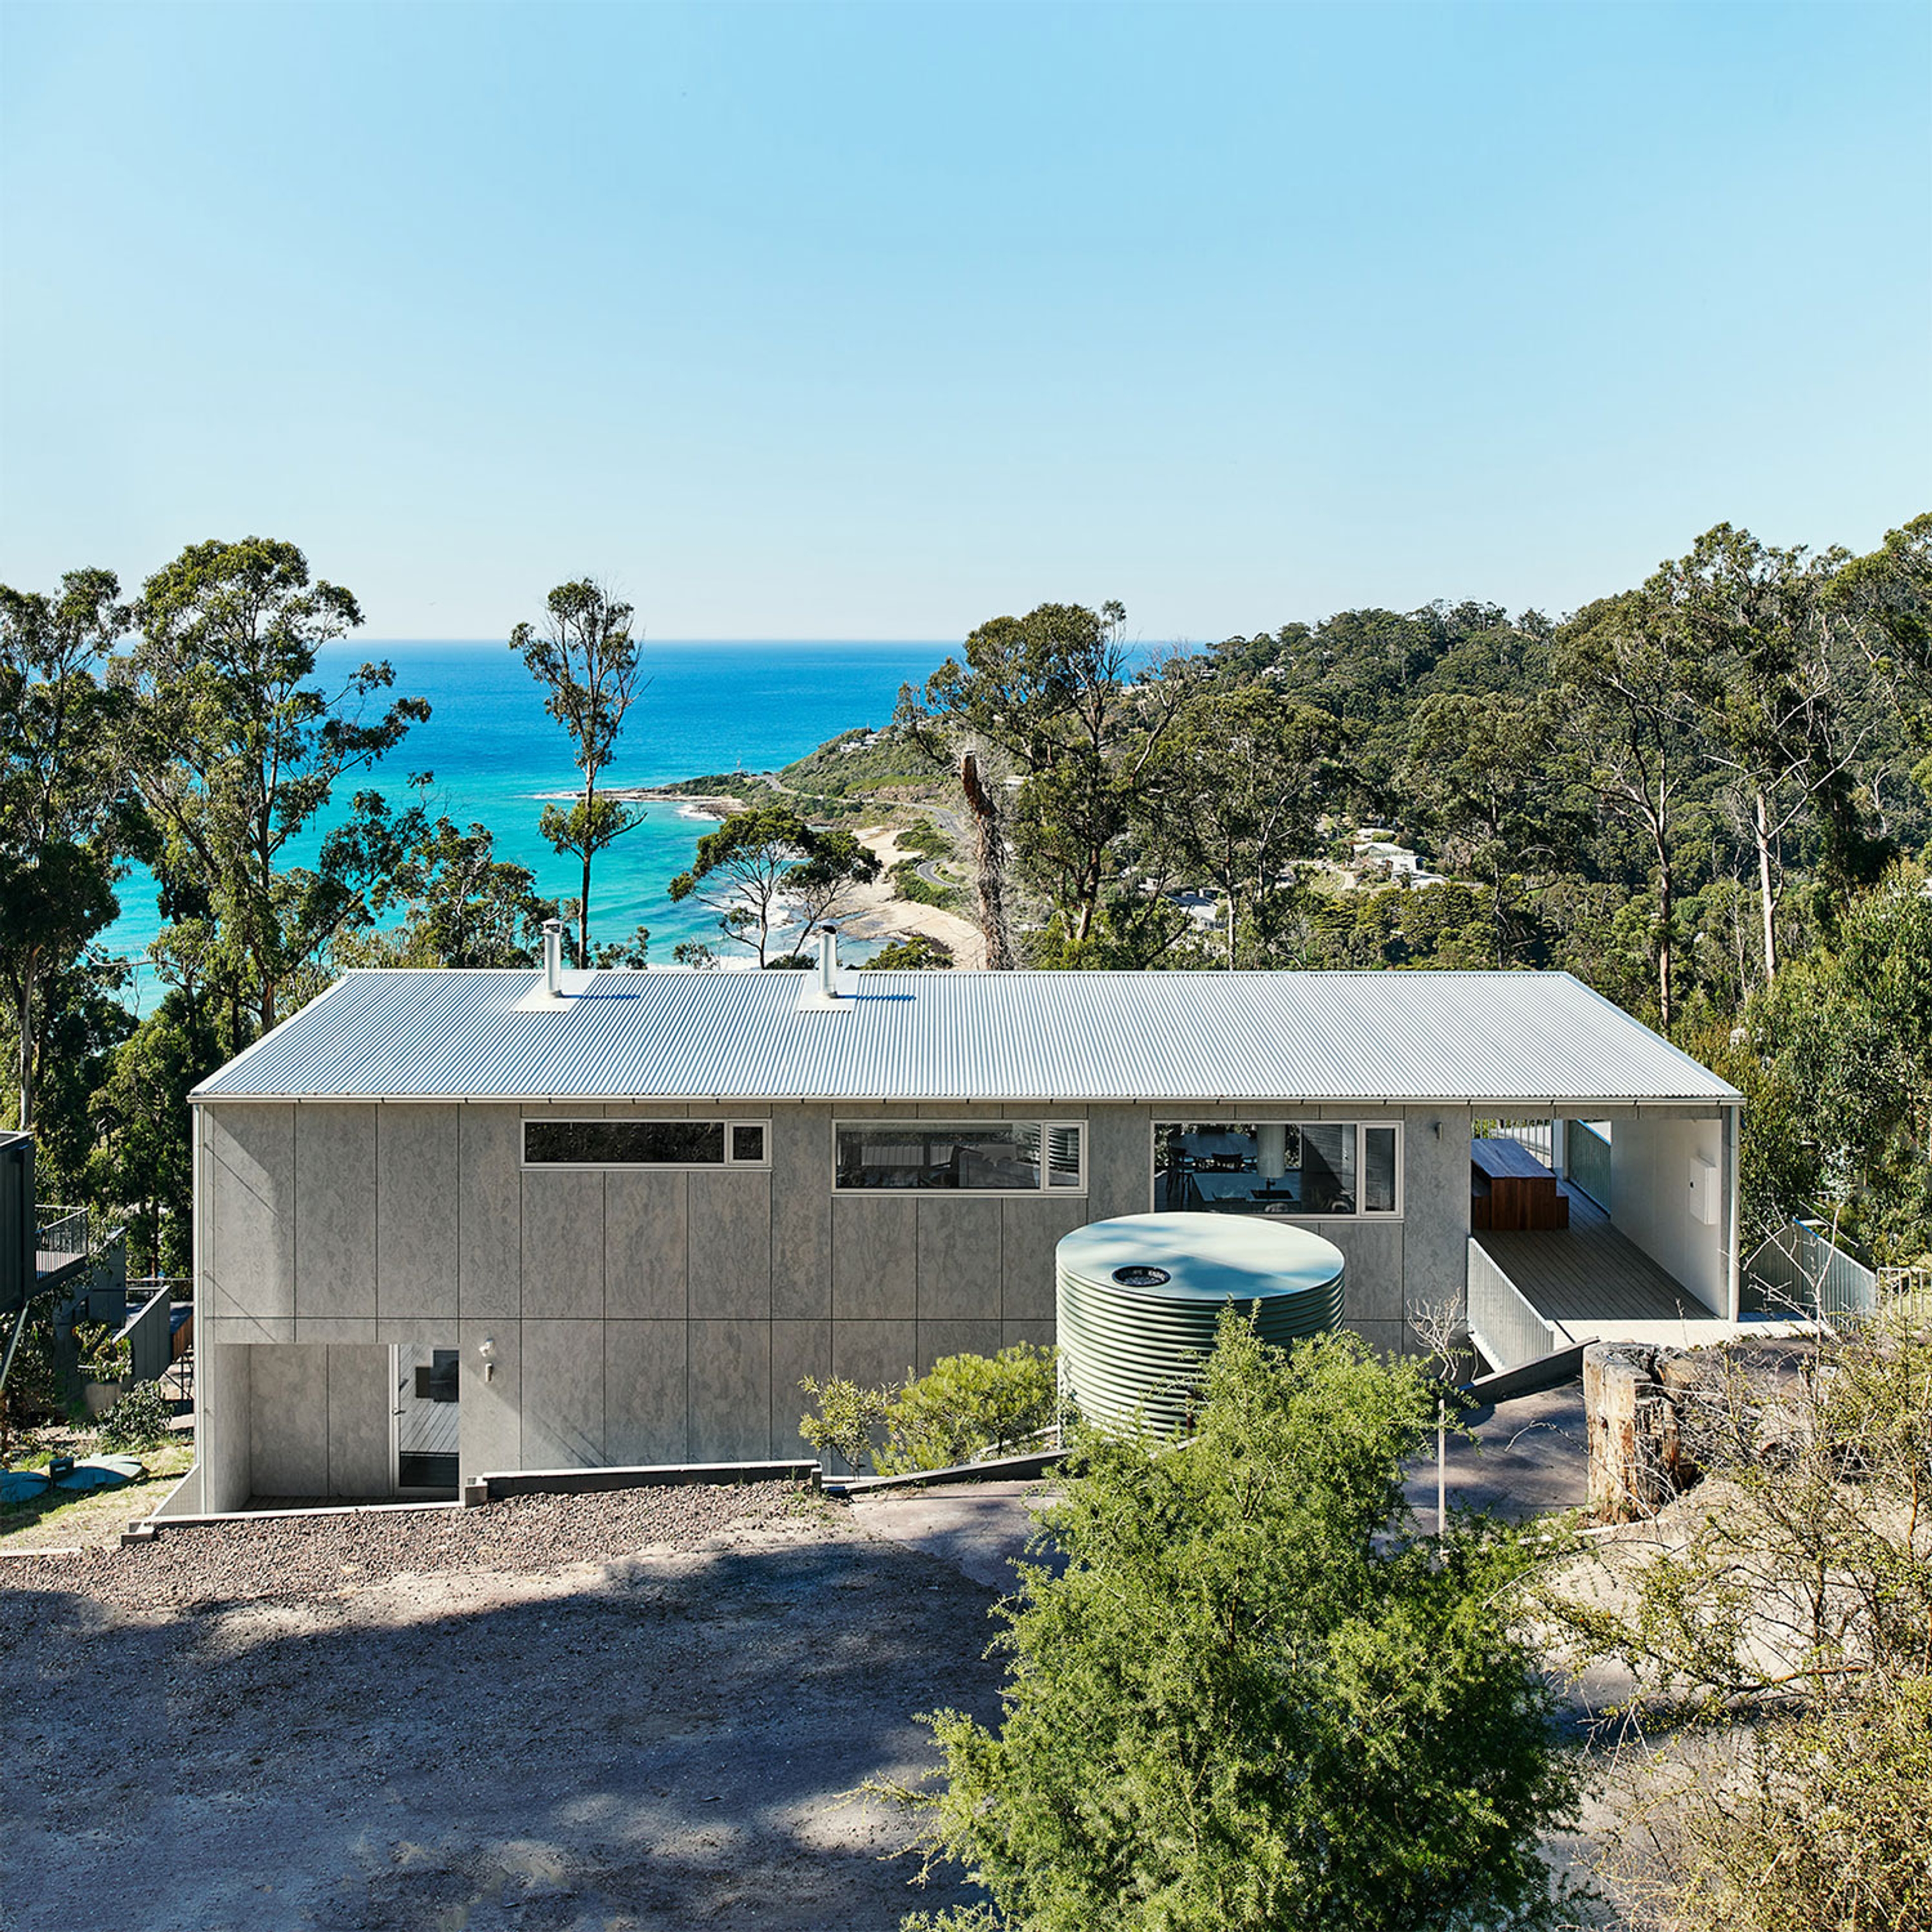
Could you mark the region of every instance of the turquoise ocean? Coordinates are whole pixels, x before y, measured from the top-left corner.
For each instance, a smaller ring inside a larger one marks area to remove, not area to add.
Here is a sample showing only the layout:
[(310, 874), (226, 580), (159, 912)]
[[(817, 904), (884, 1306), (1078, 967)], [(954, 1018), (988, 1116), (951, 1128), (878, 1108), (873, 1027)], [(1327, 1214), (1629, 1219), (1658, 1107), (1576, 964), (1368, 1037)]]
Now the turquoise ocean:
[[(557, 857), (536, 830), (544, 796), (570, 792), (580, 782), (566, 733), (544, 710), (542, 690), (504, 643), (354, 640), (328, 647), (320, 656), (318, 681), (334, 689), (346, 670), (368, 659), (386, 660), (396, 672), (392, 695), (426, 698), (432, 712), (374, 772), (353, 774), (286, 853), (286, 863), (313, 863), (324, 835), (344, 818), (354, 790), (374, 788), (404, 804), (412, 773), (432, 772), (431, 805), (463, 825), (479, 820), (494, 835), (497, 855), (531, 867), (545, 896), (574, 896), (580, 883), (572, 861)], [(920, 642), (660, 642), (646, 640), (642, 656), (647, 686), (634, 704), (604, 785), (653, 786), (710, 773), (776, 769), (848, 728), (887, 722), (902, 682), (921, 682), (956, 646)], [(717, 938), (714, 915), (694, 904), (673, 904), (664, 888), (691, 860), (698, 838), (716, 822), (674, 803), (652, 802), (644, 823), (598, 859), (591, 894), (592, 939), (627, 939), (640, 923), (650, 928), (650, 959), (667, 963), (680, 940)], [(138, 867), (119, 886), (121, 915), (102, 937), (104, 950), (134, 964), (134, 980), (123, 996), (146, 1011), (161, 992), (144, 954), (160, 928), (152, 879)]]

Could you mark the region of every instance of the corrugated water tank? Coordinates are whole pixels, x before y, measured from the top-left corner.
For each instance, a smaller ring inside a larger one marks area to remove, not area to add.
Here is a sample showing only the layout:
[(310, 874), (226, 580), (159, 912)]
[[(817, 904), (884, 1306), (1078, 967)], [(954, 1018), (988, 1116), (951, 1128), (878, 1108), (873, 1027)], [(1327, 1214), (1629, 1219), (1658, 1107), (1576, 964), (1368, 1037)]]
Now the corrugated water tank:
[(1148, 1426), (1168, 1435), (1185, 1428), (1220, 1313), (1231, 1300), (1244, 1312), (1258, 1303), (1257, 1332), (1278, 1345), (1335, 1328), (1342, 1317), (1345, 1265), (1340, 1250), (1311, 1232), (1258, 1216), (1172, 1211), (1121, 1216), (1087, 1225), (1060, 1239), (1056, 1250), (1058, 1338), (1067, 1389), (1088, 1419), (1102, 1424), (1128, 1423), (1138, 1406)]

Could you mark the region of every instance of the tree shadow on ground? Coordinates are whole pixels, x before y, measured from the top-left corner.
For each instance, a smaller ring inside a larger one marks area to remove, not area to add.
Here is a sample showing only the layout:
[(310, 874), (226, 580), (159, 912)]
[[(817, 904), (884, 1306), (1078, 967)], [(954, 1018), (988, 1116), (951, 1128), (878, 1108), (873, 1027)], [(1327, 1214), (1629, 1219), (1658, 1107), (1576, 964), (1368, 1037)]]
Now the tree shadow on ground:
[(965, 1895), (951, 1884), (912, 1890), (902, 1819), (849, 1795), (870, 1777), (914, 1774), (935, 1756), (912, 1713), (946, 1704), (994, 1716), (999, 1671), (985, 1659), (992, 1594), (932, 1557), (890, 1544), (823, 1537), (683, 1557), (625, 1558), (548, 1576), (459, 1570), (338, 1593), (243, 1599), (169, 1610), (112, 1610), (75, 1591), (0, 1590), (0, 1744), (8, 1765), (0, 1922), (19, 1932), (212, 1932), (212, 1928), (892, 1928), (904, 1911)]

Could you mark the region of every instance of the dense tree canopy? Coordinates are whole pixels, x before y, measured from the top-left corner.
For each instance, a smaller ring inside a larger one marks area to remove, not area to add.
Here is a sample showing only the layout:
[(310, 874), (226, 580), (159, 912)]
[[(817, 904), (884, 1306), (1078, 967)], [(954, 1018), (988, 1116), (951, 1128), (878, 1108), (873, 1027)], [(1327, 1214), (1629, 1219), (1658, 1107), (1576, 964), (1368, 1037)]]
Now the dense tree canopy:
[(1000, 1606), (1009, 1671), (998, 1729), (951, 1710), (930, 1719), (946, 1758), (942, 1786), (920, 1793), (933, 1852), (964, 1868), (988, 1895), (989, 1909), (943, 1914), (938, 1924), (1022, 1931), (1232, 1932), (1291, 1926), (1311, 1932), (1459, 1932), (1557, 1922), (1537, 1840), (1570, 1802), (1570, 1773), (1550, 1726), (1550, 1696), (1510, 1620), (1516, 1587), (1538, 1557), (1526, 1538), (1472, 1520), (1438, 1544), (1414, 1538), (1402, 1498), (1402, 1470), (1435, 1421), (1436, 1394), (1418, 1369), (1382, 1364), (1352, 1337), (1327, 1336), (1282, 1354), (1230, 1310), (1208, 1371), (1198, 1432), (1179, 1446), (1133, 1437), (1084, 1437), (1062, 1499), (1046, 1515), (1065, 1570), (1028, 1569), (1021, 1594)]
[(193, 545), (146, 584), (138, 612), (142, 634), (130, 665), (140, 700), (130, 742), (142, 796), (161, 844), (157, 868), (198, 916), (179, 922), (172, 962), (202, 985), (218, 987), (232, 1006), (251, 1006), (264, 1030), (277, 1023), (286, 985), (315, 988), (328, 944), (353, 914), (354, 897), (338, 878), (284, 862), (284, 848), (320, 812), (340, 778), (376, 762), (429, 713), (422, 700), (401, 698), (365, 715), (394, 680), (386, 663), (364, 663), (331, 692), (315, 682), (319, 650), (361, 624), (361, 612), (350, 591), (310, 576), (306, 557), (292, 543), (254, 538)]

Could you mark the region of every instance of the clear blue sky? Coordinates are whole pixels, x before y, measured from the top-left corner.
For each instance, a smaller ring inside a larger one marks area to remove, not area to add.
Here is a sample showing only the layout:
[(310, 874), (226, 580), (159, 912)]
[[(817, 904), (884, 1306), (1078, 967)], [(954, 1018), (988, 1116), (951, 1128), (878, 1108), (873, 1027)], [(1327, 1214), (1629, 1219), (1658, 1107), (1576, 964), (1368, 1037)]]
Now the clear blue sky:
[(363, 600), (372, 636), (499, 636), (567, 574), (612, 577), (659, 637), (942, 638), (1044, 598), (1125, 600), (1136, 634), (1204, 640), (1357, 604), (1474, 596), (1560, 610), (1632, 581), (1720, 518), (1778, 542), (1869, 546), (1932, 496), (1932, 8), (1923, 4), (1131, 8), (34, 5), (0, 8), (0, 578), (27, 586), (98, 561), (136, 580), (191, 539), (258, 532), (290, 537)]

